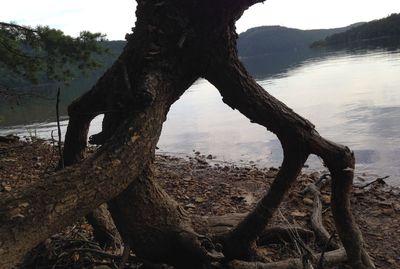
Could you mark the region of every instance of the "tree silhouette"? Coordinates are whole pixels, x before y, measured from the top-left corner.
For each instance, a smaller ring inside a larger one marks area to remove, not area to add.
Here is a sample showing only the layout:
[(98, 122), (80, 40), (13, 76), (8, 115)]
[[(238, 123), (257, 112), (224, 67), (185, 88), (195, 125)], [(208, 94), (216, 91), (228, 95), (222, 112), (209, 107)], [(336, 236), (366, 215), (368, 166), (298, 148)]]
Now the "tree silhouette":
[[(248, 259), (252, 253), (257, 238), (265, 228), (290, 187), (295, 181), (309, 155), (314, 154), (321, 157), (330, 171), (332, 179), (332, 210), (337, 232), (346, 251), (349, 263), (354, 269), (375, 268), (364, 248), (362, 237), (351, 213), (350, 200), (354, 169), (354, 155), (347, 147), (330, 142), (319, 135), (312, 124), (269, 94), (254, 81), (240, 62), (237, 54), (235, 24), (246, 9), (262, 0), (172, 0), (166, 1), (138, 0), (136, 25), (121, 56), (90, 90), (68, 107), (70, 119), (66, 136), (64, 158), (68, 167), (49, 178), (45, 178), (23, 192), (6, 194), (0, 202), (0, 218), (1, 264), (7, 267), (16, 264), (28, 250), (64, 226), (85, 215), (103, 203), (107, 201), (113, 219), (124, 242), (132, 248), (138, 256), (153, 261), (171, 264), (178, 268), (203, 268), (218, 260)], [(192, 221), (180, 206), (162, 190), (153, 179), (152, 164), (157, 141), (170, 106), (200, 77), (207, 79), (219, 90), (224, 102), (232, 108), (238, 110), (253, 122), (261, 125), (277, 135), (283, 148), (284, 158), (281, 168), (267, 193), (253, 210), (233, 229), (222, 235), (206, 237), (193, 230)], [(88, 128), (92, 119), (97, 115), (105, 113), (102, 132), (91, 138), (91, 142), (103, 145), (99, 150), (88, 158), (84, 158)]]

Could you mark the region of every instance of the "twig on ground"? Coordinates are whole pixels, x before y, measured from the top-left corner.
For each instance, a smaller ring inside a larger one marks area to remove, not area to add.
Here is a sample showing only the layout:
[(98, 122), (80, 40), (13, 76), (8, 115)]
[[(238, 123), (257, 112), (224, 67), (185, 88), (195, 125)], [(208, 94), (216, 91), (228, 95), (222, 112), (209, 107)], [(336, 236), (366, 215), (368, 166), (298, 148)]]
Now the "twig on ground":
[(375, 183), (379, 183), (383, 185), (387, 183), (383, 180), (388, 178), (391, 176), (385, 176), (383, 177), (379, 177), (371, 182), (364, 185), (359, 188), (363, 189)]

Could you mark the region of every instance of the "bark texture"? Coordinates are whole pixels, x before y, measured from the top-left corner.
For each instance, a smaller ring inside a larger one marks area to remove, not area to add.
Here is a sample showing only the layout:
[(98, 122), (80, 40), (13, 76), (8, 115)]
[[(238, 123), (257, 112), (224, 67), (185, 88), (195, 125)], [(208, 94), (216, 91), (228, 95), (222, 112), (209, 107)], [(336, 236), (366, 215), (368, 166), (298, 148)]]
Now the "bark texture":
[[(375, 268), (364, 249), (362, 237), (351, 213), (350, 202), (354, 164), (354, 154), (347, 148), (324, 139), (315, 130), (313, 125), (262, 89), (250, 76), (240, 62), (236, 50), (235, 22), (249, 6), (262, 1), (252, 0), (192, 0), (146, 1), (138, 0), (136, 26), (122, 54), (112, 67), (103, 75), (91, 90), (73, 103), (69, 108), (70, 120), (66, 136), (64, 156), (66, 164), (70, 166), (48, 178), (44, 178), (26, 190), (3, 194), (0, 201), (0, 266), (6, 268), (13, 268), (31, 248), (62, 228), (90, 212), (105, 202), (109, 202), (110, 212), (124, 241), (139, 256), (159, 262), (165, 262), (180, 268), (201, 268), (222, 257), (211, 240), (195, 232), (185, 212), (153, 181), (151, 167), (156, 145), (169, 108), (197, 78), (204, 77), (217, 87), (225, 103), (238, 110), (253, 122), (264, 126), (278, 136), (284, 152), (282, 167), (270, 189), (254, 210), (239, 222), (235, 228), (213, 238), (223, 245), (223, 254), (228, 260), (248, 258), (257, 239), (262, 233), (310, 154), (316, 154), (324, 160), (332, 175), (332, 208), (337, 230), (351, 266), (356, 269)], [(84, 159), (88, 128), (92, 119), (98, 114), (105, 114), (102, 132), (92, 137), (89, 141), (103, 146), (91, 157)]]
[(86, 219), (89, 224), (93, 227), (93, 235), (95, 239), (101, 247), (106, 249), (110, 247), (120, 249), (122, 245), (122, 239), (115, 225), (108, 208), (107, 204), (102, 204), (97, 208), (87, 215), (86, 214)]

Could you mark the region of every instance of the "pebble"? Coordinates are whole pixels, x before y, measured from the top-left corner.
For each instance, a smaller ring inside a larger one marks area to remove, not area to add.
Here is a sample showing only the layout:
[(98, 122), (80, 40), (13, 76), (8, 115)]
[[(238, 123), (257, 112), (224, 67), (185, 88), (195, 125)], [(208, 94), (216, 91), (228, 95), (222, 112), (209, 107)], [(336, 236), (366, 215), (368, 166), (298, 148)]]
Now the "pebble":
[(299, 210), (296, 210), (292, 212), (291, 213), (290, 215), (294, 217), (306, 217), (307, 215), (307, 213), (298, 211)]
[(397, 262), (393, 259), (388, 259), (387, 262), (391, 264), (395, 264)]
[(197, 197), (195, 200), (196, 203), (200, 203), (204, 202), (204, 198), (200, 197)]
[(183, 207), (185, 207), (185, 209), (194, 209), (197, 207), (195, 205), (190, 203), (191, 204), (187, 204)]
[(391, 208), (384, 208), (383, 210), (382, 208), (382, 213), (389, 216), (393, 214), (394, 214), (394, 210)]
[(224, 171), (228, 171), (231, 169), (227, 166), (225, 166), (221, 169)]
[(330, 204), (331, 202), (331, 196), (329, 195), (322, 195), (321, 197), (322, 201), (326, 204)]
[(12, 190), (11, 186), (7, 185), (5, 186), (3, 186), (4, 191), (7, 191), (8, 192)]
[(314, 204), (313, 200), (309, 198), (304, 198), (303, 200), (304, 204), (311, 206)]

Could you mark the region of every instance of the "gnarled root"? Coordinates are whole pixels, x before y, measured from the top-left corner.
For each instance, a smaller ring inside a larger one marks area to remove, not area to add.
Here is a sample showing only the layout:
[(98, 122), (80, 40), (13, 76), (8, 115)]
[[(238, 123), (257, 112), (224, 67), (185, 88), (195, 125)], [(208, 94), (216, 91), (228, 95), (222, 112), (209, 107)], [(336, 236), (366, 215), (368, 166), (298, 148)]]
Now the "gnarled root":
[(107, 204), (103, 204), (97, 208), (87, 215), (86, 218), (87, 222), (93, 227), (93, 235), (95, 239), (99, 244), (103, 248), (107, 248), (112, 247), (110, 248), (120, 249), (122, 245), (122, 240), (116, 227), (111, 216), (109, 210), (108, 212)]
[(331, 239), (331, 236), (325, 228), (323, 224), (322, 215), (322, 203), (320, 197), (320, 192), (316, 184), (313, 183), (308, 186), (306, 190), (312, 193), (313, 197), (313, 203), (314, 201), (313, 208), (311, 218), (311, 226), (316, 235), (319, 242), (329, 250), (334, 250), (339, 248), (339, 245)]
[(153, 180), (151, 169), (147, 169), (144, 173), (129, 186), (125, 191), (109, 202), (110, 209), (119, 231), (124, 239), (132, 248), (137, 256), (156, 262), (168, 263), (179, 268), (196, 268), (222, 258), (222, 254), (216, 251), (211, 240), (196, 233), (192, 228), (190, 224), (190, 220), (183, 209), (162, 190)]

